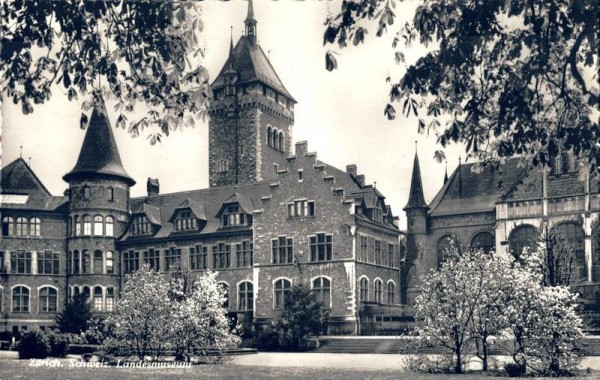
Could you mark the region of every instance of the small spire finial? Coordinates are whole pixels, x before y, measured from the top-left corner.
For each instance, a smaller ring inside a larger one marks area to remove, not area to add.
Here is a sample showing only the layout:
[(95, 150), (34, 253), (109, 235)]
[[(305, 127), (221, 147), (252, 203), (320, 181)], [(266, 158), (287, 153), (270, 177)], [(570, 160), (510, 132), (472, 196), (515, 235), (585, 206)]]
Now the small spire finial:
[(376, 190), (377, 182), (377, 181), (374, 181), (374, 187)]
[(28, 166), (32, 167), (31, 166), (31, 157), (28, 157)]
[(22, 151), (23, 147), (21, 144), (20, 149), (20, 158), (22, 158)]

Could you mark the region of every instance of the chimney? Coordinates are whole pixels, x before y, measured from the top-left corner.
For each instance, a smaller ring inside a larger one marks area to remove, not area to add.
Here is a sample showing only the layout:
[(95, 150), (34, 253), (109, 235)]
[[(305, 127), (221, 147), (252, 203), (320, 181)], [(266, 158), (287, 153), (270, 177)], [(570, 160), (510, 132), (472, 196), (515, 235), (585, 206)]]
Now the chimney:
[(152, 196), (159, 195), (159, 187), (160, 187), (158, 178), (154, 179), (152, 178), (148, 178), (147, 183), (147, 193), (149, 197)]
[(364, 187), (365, 183), (365, 176), (361, 174), (362, 175), (358, 175), (356, 176), (356, 180), (360, 185), (362, 187)]
[(295, 143), (295, 154), (297, 157), (301, 157), (306, 154), (308, 149), (308, 145), (307, 141), (300, 141)]
[(358, 176), (357, 175), (357, 167), (355, 164), (351, 164), (346, 166), (346, 173), (351, 175), (354, 177)]

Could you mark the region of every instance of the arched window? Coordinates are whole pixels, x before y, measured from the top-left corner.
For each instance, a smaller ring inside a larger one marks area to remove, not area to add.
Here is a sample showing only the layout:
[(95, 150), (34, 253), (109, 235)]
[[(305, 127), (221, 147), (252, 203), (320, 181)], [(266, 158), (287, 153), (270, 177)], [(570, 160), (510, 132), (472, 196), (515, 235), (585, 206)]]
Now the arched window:
[(115, 292), (113, 287), (108, 287), (106, 290), (105, 311), (109, 312), (113, 312), (114, 310), (114, 304)]
[(286, 294), (290, 294), (288, 293), (291, 292), (291, 282), (287, 279), (282, 278), (275, 281), (274, 286), (274, 309), (283, 309), (285, 305)]
[(394, 282), (390, 280), (387, 284), (387, 303), (390, 304), (394, 304), (395, 302), (395, 284)]
[(238, 285), (238, 310), (244, 310), (248, 311), (253, 310), (253, 284), (248, 281), (244, 281)]
[(27, 236), (28, 228), (28, 222), (26, 218), (24, 217), (18, 217), (16, 220), (16, 236)]
[(103, 272), (103, 252), (99, 250), (94, 251), (94, 256), (93, 269), (95, 274), (102, 274)]
[(454, 235), (445, 235), (438, 240), (437, 247), (437, 268), (440, 269), (444, 260), (452, 249), (459, 249), (460, 245), (458, 238)]
[(369, 279), (366, 277), (362, 277), (359, 281), (359, 300), (362, 301), (368, 301), (369, 299)]
[(82, 273), (86, 274), (91, 273), (91, 258), (90, 251), (86, 250), (85, 249), (82, 253), (82, 269), (81, 273)]
[(94, 289), (94, 295), (93, 300), (94, 310), (97, 311), (102, 311), (103, 307), (103, 290), (101, 286), (95, 286)]
[(78, 286), (74, 286), (73, 289), (73, 297), (76, 297), (80, 295), (81, 291), (79, 287)]
[(57, 290), (51, 287), (45, 286), (47, 287), (42, 287), (39, 291), (39, 311), (42, 313), (55, 313), (57, 310), (57, 302), (58, 298), (57, 294)]
[(227, 283), (223, 282), (219, 282), (218, 285), (222, 290), (223, 290), (225, 299), (223, 303), (223, 307), (227, 309), (228, 309), (229, 305), (229, 287)]
[(382, 282), (380, 279), (376, 279), (374, 282), (374, 288), (375, 302), (380, 303), (382, 303)]
[(273, 146), (273, 132), (271, 127), (269, 126), (267, 129), (267, 145), (271, 147)]
[(537, 239), (537, 232), (534, 226), (528, 225), (521, 225), (512, 230), (509, 236), (509, 244), (510, 250), (513, 255), (518, 258), (522, 254), (524, 247), (534, 247)]
[(110, 237), (113, 236), (114, 232), (114, 218), (111, 216), (107, 216), (105, 219), (105, 234)]
[(89, 301), (91, 297), (91, 291), (89, 286), (84, 286), (82, 290), (82, 293), (86, 301)]
[(272, 145), (273, 148), (278, 149), (278, 130), (274, 128), (273, 130)]
[(114, 259), (113, 252), (111, 251), (107, 251), (106, 254), (106, 274), (110, 274), (114, 273)]
[(83, 218), (83, 235), (87, 236), (91, 235), (91, 227), (92, 225), (91, 220), (91, 216), (89, 215), (84, 215)]
[(472, 238), (470, 247), (474, 250), (481, 250), (485, 253), (489, 253), (489, 252), (494, 250), (495, 243), (494, 236), (491, 232), (487, 231), (483, 231), (478, 233)]
[(41, 236), (41, 222), (39, 218), (33, 218), (31, 219), (30, 220), (30, 236), (38, 237)]
[(329, 279), (325, 277), (319, 277), (314, 279), (312, 283), (312, 289), (318, 301), (322, 303), (322, 307), (327, 308), (331, 308), (331, 283)]
[(283, 151), (285, 150), (284, 141), (284, 136), (283, 132), (279, 132), (278, 140), (279, 140), (278, 144), (279, 148), (279, 150)]
[(75, 215), (77, 216), (74, 216), (74, 230), (75, 228), (73, 235), (76, 236), (80, 236), (81, 234), (81, 222), (79, 216)]
[(17, 313), (29, 313), (29, 302), (30, 292), (28, 288), (24, 286), (17, 286), (12, 289), (12, 312)]
[(101, 236), (103, 233), (103, 218), (101, 215), (97, 215), (95, 216), (94, 217), (94, 229), (93, 234), (97, 236)]
[(15, 222), (14, 218), (10, 217), (4, 217), (2, 220), (2, 236), (13, 236), (15, 233)]
[(553, 230), (564, 246), (560, 248), (568, 252), (572, 252), (575, 260), (575, 268), (573, 268), (573, 274), (572, 279), (576, 281), (585, 281), (587, 278), (586, 268), (585, 251), (584, 247), (585, 241), (585, 235), (581, 226), (574, 222), (565, 222), (557, 225)]
[(73, 274), (77, 274), (80, 273), (80, 255), (79, 251), (75, 250), (74, 252), (73, 250), (73, 256), (72, 272)]

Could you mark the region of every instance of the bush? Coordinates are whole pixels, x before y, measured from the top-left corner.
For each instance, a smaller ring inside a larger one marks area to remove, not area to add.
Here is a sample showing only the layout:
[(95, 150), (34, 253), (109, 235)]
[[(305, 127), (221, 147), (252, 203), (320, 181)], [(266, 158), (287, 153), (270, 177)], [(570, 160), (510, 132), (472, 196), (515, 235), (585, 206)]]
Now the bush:
[(280, 349), (279, 334), (271, 328), (267, 328), (257, 333), (257, 336), (255, 340), (255, 348), (262, 351), (276, 351)]
[(514, 363), (509, 363), (504, 366), (504, 368), (506, 372), (509, 377), (519, 377), (524, 376), (526, 372), (526, 368), (524, 366)]
[(56, 331), (51, 331), (46, 334), (50, 348), (49, 352), (49, 356), (54, 357), (66, 357), (68, 352), (69, 344), (69, 337)]
[(17, 345), (17, 350), (19, 354), (19, 359), (27, 359), (36, 358), (41, 359), (47, 357), (50, 351), (50, 346), (47, 337), (39, 331), (35, 330), (24, 334), (21, 339)]

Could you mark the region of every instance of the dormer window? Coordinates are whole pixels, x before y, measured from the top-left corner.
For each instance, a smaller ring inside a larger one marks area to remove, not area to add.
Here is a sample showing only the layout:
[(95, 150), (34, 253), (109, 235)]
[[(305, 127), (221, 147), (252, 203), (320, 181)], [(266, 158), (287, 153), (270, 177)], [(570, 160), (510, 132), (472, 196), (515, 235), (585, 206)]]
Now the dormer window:
[(377, 206), (373, 208), (372, 213), (372, 219), (375, 221), (383, 222), (383, 212), (381, 208)]
[(230, 205), (224, 207), (223, 212), (221, 218), (223, 227), (241, 225), (247, 225), (246, 215), (242, 211), (238, 205)]
[(178, 231), (197, 230), (198, 228), (197, 219), (190, 210), (183, 210), (179, 212), (179, 213), (175, 221), (176, 230)]
[(131, 231), (132, 235), (147, 235), (152, 233), (152, 226), (148, 219), (145, 215), (140, 215), (135, 217), (134, 217)]

